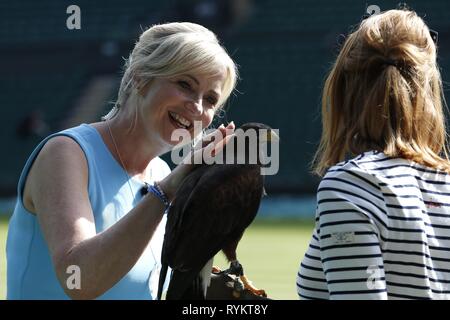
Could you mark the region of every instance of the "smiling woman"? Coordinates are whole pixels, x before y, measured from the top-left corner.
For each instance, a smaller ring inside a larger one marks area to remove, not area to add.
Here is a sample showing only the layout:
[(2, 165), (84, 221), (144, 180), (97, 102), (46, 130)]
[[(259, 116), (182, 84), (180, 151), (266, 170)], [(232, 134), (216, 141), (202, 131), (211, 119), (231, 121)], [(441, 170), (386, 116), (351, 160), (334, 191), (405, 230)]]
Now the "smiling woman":
[[(208, 126), (211, 122), (218, 107), (217, 103), (222, 91), (222, 86), (227, 75), (223, 69), (219, 74), (210, 76), (202, 74), (174, 76), (170, 78), (157, 78), (148, 82), (144, 88), (146, 94), (142, 96), (140, 109), (131, 111), (140, 113), (139, 117), (151, 130), (148, 134), (152, 134), (154, 141), (169, 150), (178, 142), (171, 139), (172, 133), (175, 129), (187, 129), (192, 136), (194, 128), (194, 121), (200, 121), (203, 128)], [(131, 110), (132, 106), (124, 110)]]
[[(18, 184), (18, 200), (9, 227), (7, 246), (7, 299), (90, 299), (94, 298), (117, 299), (154, 299), (159, 271), (162, 240), (165, 225), (164, 208), (173, 199), (176, 188), (193, 167), (182, 163), (171, 172), (166, 163), (158, 157), (171, 150), (177, 142), (170, 139), (173, 131), (180, 128), (188, 130), (192, 136), (195, 121), (199, 121), (204, 128), (210, 125), (216, 112), (225, 102), (235, 87), (237, 73), (235, 65), (213, 33), (200, 25), (189, 23), (170, 23), (151, 27), (142, 34), (126, 62), (116, 104), (101, 122), (81, 125), (49, 136), (38, 145), (27, 161)], [(221, 126), (219, 130), (223, 139), (235, 129), (231, 123), (227, 128)], [(80, 270), (76, 275), (68, 270)]]

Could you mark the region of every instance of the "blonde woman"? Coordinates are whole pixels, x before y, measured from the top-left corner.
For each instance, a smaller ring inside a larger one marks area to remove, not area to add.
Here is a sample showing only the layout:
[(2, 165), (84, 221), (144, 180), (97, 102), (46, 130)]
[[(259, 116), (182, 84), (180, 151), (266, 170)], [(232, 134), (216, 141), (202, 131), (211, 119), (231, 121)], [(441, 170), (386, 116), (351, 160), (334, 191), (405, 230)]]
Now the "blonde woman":
[(316, 172), (323, 177), (318, 189), (317, 198), (316, 224), (309, 247), (301, 263), (297, 278), (297, 289), (300, 297), (306, 299), (450, 299), (450, 164), (447, 153), (441, 77), (436, 61), (436, 45), (428, 27), (414, 11), (391, 10), (368, 18), (347, 38), (325, 83), (322, 102), (323, 130), (321, 142), (314, 163)]
[[(142, 34), (126, 63), (116, 105), (102, 122), (81, 125), (52, 135), (39, 144), (26, 163), (18, 185), (18, 201), (10, 223), (7, 244), (7, 299), (151, 299), (155, 297), (159, 273), (161, 248), (165, 222), (164, 210), (172, 199), (179, 183), (192, 168), (188, 165), (179, 165), (171, 174), (168, 165), (158, 157), (171, 150), (177, 142), (171, 140), (172, 131), (184, 128), (193, 134), (194, 121), (200, 121), (203, 128), (210, 125), (215, 114), (225, 102), (233, 90), (237, 78), (235, 65), (213, 33), (202, 26), (190, 23), (171, 23), (152, 26)], [(235, 127), (231, 123), (228, 128), (220, 127), (224, 138)], [(150, 192), (144, 196), (142, 190)]]

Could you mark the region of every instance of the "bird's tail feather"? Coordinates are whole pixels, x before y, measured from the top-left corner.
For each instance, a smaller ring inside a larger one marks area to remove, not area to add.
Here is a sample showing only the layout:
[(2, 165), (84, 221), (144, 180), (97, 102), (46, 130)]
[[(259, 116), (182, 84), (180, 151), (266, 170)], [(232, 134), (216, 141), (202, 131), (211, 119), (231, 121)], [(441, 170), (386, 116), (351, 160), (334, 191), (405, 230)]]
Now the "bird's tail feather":
[(191, 271), (187, 272), (182, 272), (174, 270), (172, 276), (169, 286), (167, 291), (166, 300), (205, 300), (206, 294), (204, 287), (203, 281), (198, 272)]
[(162, 263), (162, 266), (160, 274), (158, 287), (157, 300), (161, 300), (162, 293), (168, 269), (168, 264), (166, 263)]

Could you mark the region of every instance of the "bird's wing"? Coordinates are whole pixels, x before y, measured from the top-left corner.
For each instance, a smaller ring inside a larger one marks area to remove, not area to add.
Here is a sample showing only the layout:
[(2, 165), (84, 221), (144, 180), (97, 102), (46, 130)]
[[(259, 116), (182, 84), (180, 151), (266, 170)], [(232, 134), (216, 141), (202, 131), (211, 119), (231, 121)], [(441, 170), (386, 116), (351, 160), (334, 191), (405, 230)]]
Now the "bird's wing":
[[(180, 234), (179, 230), (182, 224), (183, 218), (184, 207), (188, 202), (190, 196), (190, 192), (186, 192), (186, 190), (193, 190), (199, 181), (205, 169), (204, 165), (195, 169), (185, 178), (176, 194), (176, 201), (172, 202), (168, 212), (168, 217), (166, 223), (164, 239), (161, 254), (161, 265), (162, 265), (159, 282), (157, 298), (159, 300), (161, 299), (163, 287), (164, 285), (169, 265), (172, 266), (169, 262), (169, 258), (174, 250)], [(190, 272), (195, 276), (195, 273)]]
[(172, 207), (169, 212), (166, 228), (165, 246), (164, 255), (169, 265), (174, 269), (182, 271), (194, 270), (199, 271), (209, 259), (213, 257), (229, 240), (235, 240), (240, 237), (245, 229), (254, 218), (257, 212), (261, 198), (263, 185), (263, 178), (260, 174), (260, 168), (255, 165), (214, 165), (202, 167), (193, 172), (183, 183), (178, 191)]
[(189, 174), (183, 181), (176, 193), (175, 199), (171, 204), (168, 213), (165, 232), (163, 248), (162, 260), (167, 262), (167, 255), (171, 253), (176, 245), (181, 234), (180, 230), (183, 226), (184, 213), (191, 197), (193, 189), (194, 191), (197, 185), (200, 181), (207, 167), (203, 166), (198, 168)]

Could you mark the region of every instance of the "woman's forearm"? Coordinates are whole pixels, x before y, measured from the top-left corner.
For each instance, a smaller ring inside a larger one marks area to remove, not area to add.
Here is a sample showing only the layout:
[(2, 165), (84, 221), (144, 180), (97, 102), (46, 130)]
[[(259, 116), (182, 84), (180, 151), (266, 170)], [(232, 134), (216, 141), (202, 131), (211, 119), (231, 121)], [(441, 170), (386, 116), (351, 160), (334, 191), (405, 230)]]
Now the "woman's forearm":
[[(135, 264), (149, 243), (163, 215), (164, 207), (160, 200), (149, 193), (137, 206), (111, 227), (93, 237), (82, 241), (70, 249), (61, 261), (55, 263), (60, 281), (65, 291), (72, 299), (93, 299), (104, 293), (116, 284)], [(71, 274), (65, 273), (70, 265), (78, 266), (80, 273), (80, 289), (70, 289), (67, 285), (67, 281)]]

